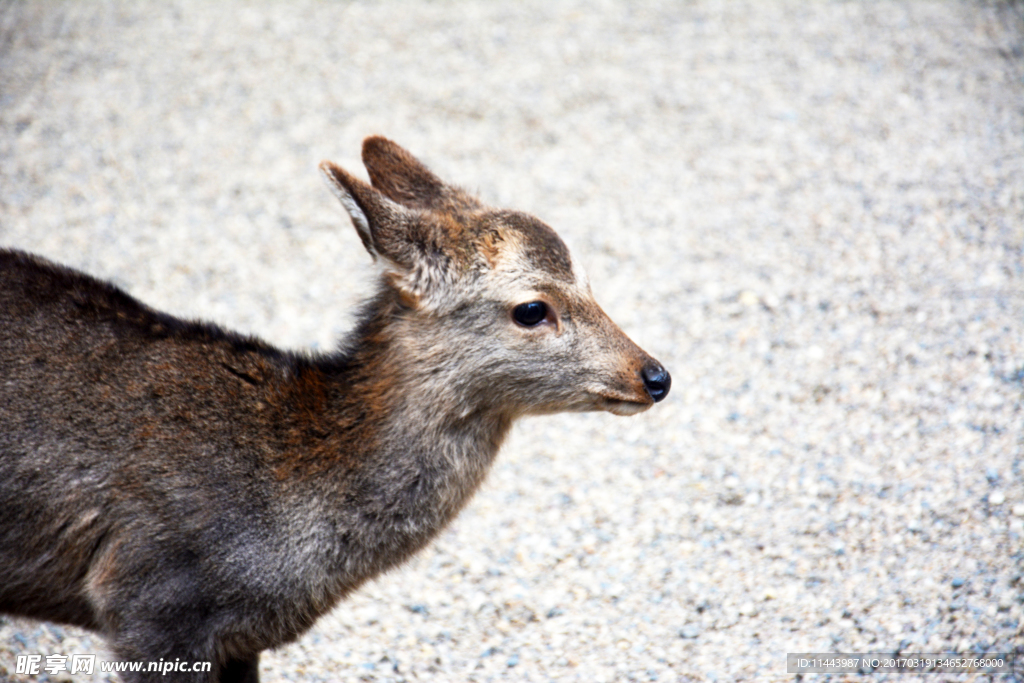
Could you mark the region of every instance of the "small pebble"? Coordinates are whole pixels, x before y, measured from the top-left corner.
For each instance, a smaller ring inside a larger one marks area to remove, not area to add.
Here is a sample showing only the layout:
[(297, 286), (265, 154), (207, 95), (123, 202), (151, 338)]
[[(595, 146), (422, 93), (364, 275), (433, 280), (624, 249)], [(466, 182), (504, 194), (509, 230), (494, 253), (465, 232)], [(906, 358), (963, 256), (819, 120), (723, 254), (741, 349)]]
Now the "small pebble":
[(692, 625), (688, 625), (680, 629), (678, 633), (681, 638), (686, 639), (694, 639), (698, 638), (700, 634), (700, 629), (696, 626)]

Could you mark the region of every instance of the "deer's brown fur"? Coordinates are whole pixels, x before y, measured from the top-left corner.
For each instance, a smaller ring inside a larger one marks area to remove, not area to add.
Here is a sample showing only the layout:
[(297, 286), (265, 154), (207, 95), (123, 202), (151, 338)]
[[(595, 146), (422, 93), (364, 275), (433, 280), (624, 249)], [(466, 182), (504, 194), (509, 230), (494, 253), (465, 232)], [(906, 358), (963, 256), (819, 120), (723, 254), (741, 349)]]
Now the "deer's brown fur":
[[(105, 633), (118, 659), (138, 661), (173, 659), (214, 662), (211, 674), (189, 674), (194, 681), (256, 681), (259, 651), (291, 641), (364, 581), (410, 557), (450, 521), (480, 485), (514, 419), (531, 414), (602, 409), (626, 415), (644, 410), (668, 391), (668, 374), (619, 330), (595, 303), (582, 271), (552, 229), (527, 214), (492, 209), (439, 179), (406, 151), (384, 138), (368, 138), (362, 151), (372, 186), (327, 162), (321, 167), (351, 217), (366, 248), (381, 264), (380, 285), (338, 353), (316, 356), (286, 352), (208, 324), (184, 321), (150, 309), (112, 285), (20, 251), (0, 252), (0, 612), (72, 624)], [(546, 317), (531, 326), (515, 322), (516, 305), (543, 301)], [(131, 681), (161, 680), (160, 674), (127, 674)]]

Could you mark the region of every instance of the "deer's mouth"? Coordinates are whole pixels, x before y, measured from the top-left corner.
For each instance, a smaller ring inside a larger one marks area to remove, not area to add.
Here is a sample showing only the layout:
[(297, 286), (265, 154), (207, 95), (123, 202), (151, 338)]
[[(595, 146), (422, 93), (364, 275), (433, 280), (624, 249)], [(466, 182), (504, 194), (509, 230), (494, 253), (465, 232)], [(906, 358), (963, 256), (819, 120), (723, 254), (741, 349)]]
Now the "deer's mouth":
[(601, 396), (599, 408), (617, 415), (626, 416), (634, 415), (644, 411), (650, 408), (653, 402), (648, 400), (643, 402), (622, 399), (605, 396)]

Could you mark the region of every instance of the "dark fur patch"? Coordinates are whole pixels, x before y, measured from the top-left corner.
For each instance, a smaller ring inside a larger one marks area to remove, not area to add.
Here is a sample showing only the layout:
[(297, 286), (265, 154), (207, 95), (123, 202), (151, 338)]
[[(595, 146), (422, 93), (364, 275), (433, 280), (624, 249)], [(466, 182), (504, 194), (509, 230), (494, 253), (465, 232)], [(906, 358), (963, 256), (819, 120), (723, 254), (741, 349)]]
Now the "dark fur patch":
[(575, 281), (569, 250), (554, 230), (541, 221), (527, 214), (514, 211), (503, 211), (498, 214), (502, 222), (510, 229), (522, 236), (525, 255), (529, 262), (555, 278), (571, 283)]
[(0, 249), (0, 273), (6, 287), (19, 289), (27, 293), (21, 300), (12, 302), (14, 306), (34, 309), (48, 302), (67, 301), (73, 304), (83, 319), (111, 324), (112, 328), (143, 340), (152, 340), (173, 338), (182, 342), (214, 343), (223, 342), (239, 353), (253, 353), (264, 354), (278, 361), (286, 360), (288, 355), (253, 337), (236, 334), (209, 323), (183, 320), (150, 308), (116, 286), (86, 274), (18, 250)]

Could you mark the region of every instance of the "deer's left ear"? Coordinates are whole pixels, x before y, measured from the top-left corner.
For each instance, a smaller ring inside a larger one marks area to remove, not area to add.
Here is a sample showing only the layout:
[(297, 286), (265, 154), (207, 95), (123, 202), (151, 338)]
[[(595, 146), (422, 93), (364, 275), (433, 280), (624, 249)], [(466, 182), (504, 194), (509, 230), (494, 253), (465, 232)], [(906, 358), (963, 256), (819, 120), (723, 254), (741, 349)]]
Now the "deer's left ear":
[(331, 162), (325, 161), (320, 164), (320, 168), (332, 190), (348, 213), (366, 249), (373, 257), (384, 256), (400, 265), (407, 266), (403, 261), (403, 249), (399, 248), (398, 234), (402, 231), (402, 224), (406, 222), (406, 209), (392, 201), (372, 187)]
[(431, 212), (411, 209), (394, 202), (381, 192), (327, 160), (319, 165), (332, 190), (348, 213), (366, 249), (374, 258), (381, 257), (386, 263), (385, 275), (389, 283), (398, 289), (407, 304), (425, 305), (432, 295), (440, 293), (445, 285), (456, 276), (446, 233), (435, 225)]

